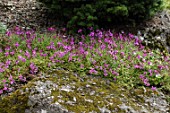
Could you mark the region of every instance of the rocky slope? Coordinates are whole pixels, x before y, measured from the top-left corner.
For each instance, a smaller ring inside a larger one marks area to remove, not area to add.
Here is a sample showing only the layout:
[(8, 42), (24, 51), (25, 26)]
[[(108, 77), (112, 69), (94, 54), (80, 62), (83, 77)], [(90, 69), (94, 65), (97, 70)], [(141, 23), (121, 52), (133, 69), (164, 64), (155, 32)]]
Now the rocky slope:
[(115, 82), (111, 80), (105, 79), (98, 77), (87, 76), (81, 77), (72, 72), (57, 69), (47, 74), (42, 74), (43, 76), (35, 79), (31, 81), (26, 85), (12, 93), (8, 96), (1, 96), (0, 103), (0, 113), (100, 113), (112, 113), (116, 112), (121, 113), (170, 113), (170, 104), (168, 103), (166, 95), (158, 91), (152, 91), (148, 88), (128, 89)]
[(19, 26), (28, 29), (30, 28), (38, 30), (43, 28), (47, 28), (49, 26), (56, 25), (54, 24), (59, 24), (57, 20), (58, 17), (57, 16), (53, 14), (53, 15), (49, 13), (49, 11), (44, 5), (40, 3), (35, 0), (0, 0), (0, 22), (4, 23), (9, 29), (14, 27), (15, 26)]

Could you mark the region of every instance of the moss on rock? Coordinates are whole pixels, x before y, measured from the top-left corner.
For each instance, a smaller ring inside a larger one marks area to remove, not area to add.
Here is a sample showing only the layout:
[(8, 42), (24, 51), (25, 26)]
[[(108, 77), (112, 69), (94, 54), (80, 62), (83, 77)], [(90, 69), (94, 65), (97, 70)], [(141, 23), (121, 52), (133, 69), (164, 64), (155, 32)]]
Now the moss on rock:
[[(167, 104), (162, 97), (159, 97), (159, 92), (156, 91), (154, 92), (147, 88), (129, 89), (124, 88), (119, 84), (113, 81), (97, 77), (88, 76), (84, 77), (80, 77), (75, 74), (74, 73), (62, 70), (58, 70), (48, 73), (49, 77), (43, 77), (34, 79), (22, 88), (17, 90), (8, 96), (3, 97), (0, 101), (0, 113), (23, 113), (27, 111), (35, 113), (33, 112), (41, 111), (41, 109), (45, 109), (47, 111), (51, 113), (56, 113), (56, 110), (54, 106), (55, 104), (63, 106), (62, 110), (67, 109), (64, 111), (69, 112), (81, 113), (79, 112), (100, 112), (104, 111), (111, 112), (127, 112), (128, 109), (132, 112), (140, 112), (144, 111), (149, 112), (153, 112), (157, 110), (156, 106), (152, 105), (152, 100), (159, 98), (159, 100), (155, 103), (164, 102), (164, 106), (159, 106), (168, 111)], [(31, 99), (35, 99), (36, 96), (40, 99), (34, 101), (36, 102), (31, 105)], [(45, 106), (40, 105), (39, 103), (45, 104)], [(43, 92), (49, 92), (44, 96), (42, 95), (46, 94)], [(45, 85), (42, 88), (41, 85)], [(163, 113), (164, 111), (159, 110)]]

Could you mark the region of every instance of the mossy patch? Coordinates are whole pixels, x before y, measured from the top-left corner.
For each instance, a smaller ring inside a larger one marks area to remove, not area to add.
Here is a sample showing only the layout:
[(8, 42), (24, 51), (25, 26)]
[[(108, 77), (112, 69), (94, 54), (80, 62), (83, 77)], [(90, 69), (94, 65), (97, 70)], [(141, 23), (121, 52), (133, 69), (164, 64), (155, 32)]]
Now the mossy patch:
[(19, 89), (12, 93), (7, 96), (1, 97), (0, 98), (0, 113), (23, 113), (25, 112), (25, 108), (26, 110), (29, 106), (27, 104), (29, 93), (30, 92), (27, 92), (23, 91), (27, 88), (29, 88), (34, 85), (33, 82), (29, 82), (28, 84), (24, 86), (20, 89)]
[[(93, 77), (91, 76), (81, 77), (71, 72), (63, 70), (57, 70), (46, 74), (51, 76), (46, 77), (36, 78), (31, 81), (20, 89), (17, 90), (10, 95), (5, 97), (0, 100), (0, 113), (24, 113), (26, 109), (29, 109), (29, 106), (27, 105), (28, 101), (30, 95), (29, 90), (31, 87), (37, 85), (33, 82), (39, 81), (43, 82), (47, 81), (51, 81), (58, 86), (56, 87), (58, 88), (54, 88), (51, 93), (51, 97), (54, 97), (52, 102), (50, 103), (52, 104), (56, 102), (60, 104), (69, 111), (77, 113), (84, 112), (86, 113), (94, 111), (97, 112), (101, 112), (100, 109), (105, 108), (106, 108), (112, 112), (118, 112), (122, 113), (127, 112), (119, 107), (123, 104), (132, 108), (136, 111), (140, 111), (141, 110), (141, 106), (145, 106), (146, 105), (145, 101), (145, 97), (150, 97), (154, 94), (155, 95), (159, 94), (156, 91), (154, 92), (147, 88), (142, 88), (144, 87), (133, 89), (135, 88), (128, 89), (122, 86), (122, 85), (110, 80), (101, 78), (99, 77)], [(148, 104), (146, 109), (150, 112), (149, 104), (147, 103)], [(64, 86), (67, 90), (62, 90)], [(34, 93), (30, 94), (34, 96)]]
[[(139, 110), (142, 108), (139, 106), (137, 106), (137, 103), (141, 103), (140, 104), (145, 102), (143, 98), (145, 96), (152, 96), (149, 94), (153, 93), (157, 94), (158, 93), (152, 91), (149, 89), (142, 89), (144, 88), (134, 89), (128, 90), (122, 87), (120, 84), (114, 83), (114, 81), (107, 82), (107, 80), (102, 78), (88, 77), (81, 78), (78, 76), (73, 75), (73, 73), (69, 73), (64, 71), (56, 71), (51, 74), (56, 76), (57, 77), (48, 78), (60, 86), (64, 85), (68, 85), (75, 86), (73, 92), (70, 91), (70, 92), (55, 90), (52, 91), (52, 96), (54, 96), (54, 102), (57, 101), (61, 101), (60, 104), (70, 111), (77, 113), (81, 111), (84, 112), (89, 112), (93, 111), (100, 112), (99, 108), (105, 107), (110, 110), (117, 110), (122, 113), (122, 109), (121, 111), (118, 106), (125, 102), (121, 100), (125, 99), (128, 104), (126, 105), (132, 106), (135, 110)], [(71, 102), (69, 101), (74, 102), (70, 105), (66, 103)], [(90, 94), (94, 91), (94, 95)], [(76, 98), (76, 101), (74, 101), (74, 98)]]

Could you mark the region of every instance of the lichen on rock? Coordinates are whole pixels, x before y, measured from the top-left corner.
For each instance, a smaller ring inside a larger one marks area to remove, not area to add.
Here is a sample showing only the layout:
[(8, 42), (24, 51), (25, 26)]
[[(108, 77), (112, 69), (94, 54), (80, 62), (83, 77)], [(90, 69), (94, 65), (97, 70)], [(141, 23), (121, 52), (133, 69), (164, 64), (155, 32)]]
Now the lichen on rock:
[(120, 112), (121, 113), (130, 112), (134, 113), (141, 112), (147, 113), (156, 112), (160, 113), (165, 112), (165, 113), (170, 111), (169, 104), (166, 100), (165, 95), (159, 91), (151, 91), (150, 89), (146, 88), (131, 89), (127, 89), (121, 85), (110, 80), (105, 79), (98, 77), (88, 76), (80, 77), (74, 73), (63, 70), (58, 70), (51, 72), (42, 76), (31, 81), (26, 85), (12, 93), (9, 96), (1, 97), (0, 104), (0, 113), (43, 113), (41, 112), (50, 113), (81, 113), (79, 112), (97, 113), (99, 112), (104, 113)]

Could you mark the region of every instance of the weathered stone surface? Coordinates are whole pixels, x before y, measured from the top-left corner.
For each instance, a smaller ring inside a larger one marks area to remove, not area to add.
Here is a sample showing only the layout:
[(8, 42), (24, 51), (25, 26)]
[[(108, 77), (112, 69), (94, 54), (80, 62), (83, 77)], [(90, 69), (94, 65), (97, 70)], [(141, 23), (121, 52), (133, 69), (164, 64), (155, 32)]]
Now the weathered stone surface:
[[(10, 94), (9, 96), (1, 97), (0, 102), (0, 112), (5, 113), (4, 111), (11, 113), (18, 113), (18, 111), (28, 113), (81, 113), (85, 112), (94, 113), (112, 113), (116, 112), (135, 113), (166, 113), (170, 112), (170, 106), (166, 99), (166, 95), (159, 91), (152, 91), (147, 88), (143, 88), (127, 90), (120, 85), (111, 81), (108, 84), (106, 79), (99, 78), (95, 78), (91, 76), (88, 76), (81, 78), (73, 73), (69, 73), (65, 71), (61, 70), (57, 70), (49, 74), (50, 76), (46, 77), (45, 75), (35, 79), (31, 81), (25, 86)], [(95, 91), (95, 95), (91, 95), (91, 91)], [(16, 102), (18, 104), (12, 104)]]
[(53, 25), (49, 23), (52, 22), (51, 18), (53, 17), (53, 23), (57, 23), (57, 17), (54, 17), (50, 15), (49, 16), (48, 10), (44, 5), (40, 3), (35, 0), (1, 0), (0, 3), (0, 22), (4, 22), (7, 26), (9, 28), (13, 28), (15, 26), (19, 26), (27, 29), (31, 28), (34, 29), (38, 29), (38, 30), (44, 27), (52, 26)]
[(142, 36), (144, 40), (142, 41), (144, 42), (146, 46), (148, 46), (152, 48), (157, 48), (161, 50), (165, 50), (165, 51), (170, 53), (170, 10), (166, 10), (159, 12), (149, 21), (147, 21), (145, 27), (144, 25), (144, 30), (141, 30), (141, 34), (137, 34), (141, 36)]

